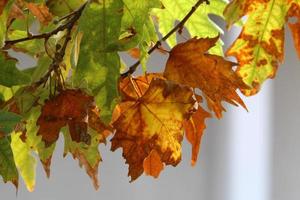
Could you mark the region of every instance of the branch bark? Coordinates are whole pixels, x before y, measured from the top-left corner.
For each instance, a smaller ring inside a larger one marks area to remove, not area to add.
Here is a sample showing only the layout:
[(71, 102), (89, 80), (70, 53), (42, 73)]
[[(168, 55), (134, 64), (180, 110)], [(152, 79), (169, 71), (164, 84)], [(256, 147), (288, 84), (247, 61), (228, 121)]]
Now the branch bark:
[[(166, 41), (169, 37), (177, 31), (181, 29), (188, 20), (194, 13), (199, 7), (200, 5), (204, 3), (209, 4), (209, 0), (198, 0), (195, 5), (194, 5), (186, 16), (174, 27), (171, 31), (158, 41), (156, 43), (148, 52), (148, 54), (150, 54), (156, 50), (160, 45), (161, 47), (162, 42)], [(122, 79), (123, 78), (129, 75), (131, 75), (135, 72), (137, 68), (140, 64), (140, 60), (139, 60), (131, 66), (130, 67), (126, 73), (121, 74)]]

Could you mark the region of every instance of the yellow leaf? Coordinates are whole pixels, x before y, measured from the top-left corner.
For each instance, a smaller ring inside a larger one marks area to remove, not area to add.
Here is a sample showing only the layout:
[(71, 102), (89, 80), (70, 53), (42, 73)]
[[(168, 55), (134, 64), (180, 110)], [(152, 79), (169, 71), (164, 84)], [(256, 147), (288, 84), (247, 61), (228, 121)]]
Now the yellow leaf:
[[(129, 165), (129, 173), (132, 181), (139, 177), (143, 172), (144, 160), (150, 155), (151, 151), (155, 149), (160, 156), (162, 162), (168, 165), (176, 166), (181, 161), (181, 142), (183, 138), (183, 120), (188, 119), (195, 103), (193, 96), (192, 90), (188, 87), (181, 86), (162, 79), (154, 78), (148, 82), (146, 77), (142, 77), (137, 79), (131, 79), (130, 84), (123, 88), (123, 92), (124, 99), (120, 105), (121, 113), (120, 117), (113, 123), (116, 133), (112, 140), (112, 151), (122, 146), (123, 150), (123, 155)], [(157, 173), (150, 173), (148, 167), (146, 172), (156, 177)], [(150, 86), (145, 90), (147, 83)], [(128, 83), (128, 79), (124, 83)]]

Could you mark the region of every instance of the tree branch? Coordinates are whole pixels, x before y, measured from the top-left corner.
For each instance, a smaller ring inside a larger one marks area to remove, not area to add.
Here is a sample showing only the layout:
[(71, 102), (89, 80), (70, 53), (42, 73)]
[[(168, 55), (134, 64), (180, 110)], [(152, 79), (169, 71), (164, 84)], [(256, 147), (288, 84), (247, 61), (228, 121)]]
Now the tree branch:
[[(2, 50), (6, 50), (10, 48), (11, 48), (12, 45), (23, 42), (31, 40), (39, 39), (43, 39), (47, 40), (52, 36), (56, 34), (61, 31), (63, 31), (67, 29), (70, 30), (72, 29), (76, 22), (80, 17), (87, 3), (85, 3), (77, 10), (67, 16), (68, 17), (74, 16), (67, 22), (68, 23), (63, 24), (55, 29), (49, 32), (36, 35), (30, 35), (27, 37), (14, 40), (7, 40), (2, 48)], [(65, 16), (64, 18), (66, 18)]]
[[(42, 34), (40, 35), (36, 35), (36, 38), (43, 38), (42, 35), (46, 35), (46, 37), (44, 37), (45, 41), (47, 41), (49, 37), (50, 37), (55, 34), (56, 34), (60, 31), (67, 30), (64, 43), (61, 47), (57, 47), (57, 52), (56, 52), (52, 62), (47, 73), (39, 80), (32, 84), (32, 87), (36, 88), (43, 84), (45, 84), (53, 72), (57, 74), (59, 78), (60, 76), (59, 64), (62, 62), (65, 55), (65, 52), (68, 44), (71, 39), (71, 31), (75, 24), (81, 16), (82, 13), (87, 4), (88, 3), (84, 3), (78, 10), (74, 11), (74, 14), (69, 16), (73, 16), (68, 23), (67, 23), (48, 33)], [(27, 38), (24, 38), (23, 41), (25, 40)], [(58, 86), (61, 87), (61, 85)], [(21, 40), (20, 38), (19, 41)]]
[[(196, 4), (192, 7), (188, 14), (177, 24), (174, 28), (161, 39), (158, 41), (156, 43), (148, 52), (148, 54), (150, 54), (160, 46), (163, 41), (165, 41), (173, 34), (177, 31), (181, 29), (187, 21), (194, 13), (199, 7), (200, 5), (204, 3), (209, 4), (209, 0), (198, 0)], [(139, 60), (130, 67), (128, 71), (122, 74), (121, 75), (122, 79), (123, 78), (134, 73), (139, 65), (140, 65), (140, 60)]]

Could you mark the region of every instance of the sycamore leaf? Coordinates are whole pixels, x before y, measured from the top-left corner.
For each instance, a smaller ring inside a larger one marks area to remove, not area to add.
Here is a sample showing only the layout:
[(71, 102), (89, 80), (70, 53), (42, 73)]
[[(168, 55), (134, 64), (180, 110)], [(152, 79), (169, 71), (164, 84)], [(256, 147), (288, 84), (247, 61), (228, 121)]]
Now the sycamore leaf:
[[(156, 165), (160, 166), (159, 161), (154, 154), (154, 159), (152, 158), (151, 151), (154, 150), (158, 153), (162, 162), (168, 165), (176, 166), (181, 161), (181, 142), (183, 138), (183, 127), (182, 123), (184, 119), (188, 119), (190, 113), (195, 103), (194, 99), (192, 98), (193, 94), (190, 88), (178, 85), (165, 80), (154, 78), (148, 82), (148, 87), (145, 92), (142, 87), (145, 87), (147, 78), (141, 77), (139, 82), (133, 79), (123, 90), (127, 95), (120, 105), (121, 111), (121, 116), (112, 124), (117, 131), (112, 139), (112, 149), (113, 151), (120, 147), (123, 147), (123, 155), (129, 165), (129, 175), (132, 181), (138, 178), (144, 171), (144, 165), (148, 175), (158, 176), (161, 167), (157, 167), (154, 173), (149, 168), (149, 159), (157, 161)], [(134, 92), (138, 97), (136, 100)], [(148, 160), (144, 160), (148, 157)]]
[(228, 22), (231, 23), (242, 16), (247, 16), (247, 18), (241, 33), (238, 38), (227, 51), (227, 56), (235, 56), (239, 63), (237, 71), (238, 75), (242, 78), (245, 83), (253, 88), (246, 90), (242, 90), (245, 95), (252, 95), (258, 92), (262, 83), (267, 79), (275, 76), (278, 67), (278, 63), (283, 61), (284, 55), (284, 25), (286, 21), (287, 12), (289, 8), (289, 4), (287, 0), (273, 0), (265, 1), (255, 0), (253, 1), (246, 0), (242, 1), (233, 1), (226, 10), (232, 10), (234, 6), (239, 12), (234, 19), (227, 18)]
[(12, 152), (9, 139), (6, 137), (2, 137), (4, 138), (0, 138), (0, 176), (2, 176), (3, 180), (5, 183), (9, 181), (12, 182), (18, 189), (18, 173), (13, 156), (13, 152)]
[[(213, 38), (223, 33), (222, 29), (217, 26), (209, 17), (209, 13), (223, 18), (223, 11), (228, 1), (222, 0), (212, 0), (209, 5), (203, 3), (189, 19), (185, 24), (185, 26), (189, 32), (192, 37), (199, 36), (197, 37), (207, 38), (205, 37)], [(182, 20), (195, 4), (198, 0), (162, 0), (163, 6), (164, 4), (164, 9), (156, 9), (153, 13), (158, 17), (159, 31), (165, 36), (174, 26), (177, 20)], [(222, 44), (221, 39), (214, 48), (210, 49), (210, 53), (218, 55), (223, 55)], [(174, 33), (166, 42), (172, 47), (176, 46), (176, 36)]]
[(77, 67), (75, 68), (73, 76), (73, 84), (78, 87), (84, 87), (90, 90), (95, 97), (96, 104), (101, 110), (101, 117), (105, 122), (109, 122), (111, 118), (111, 114), (116, 102), (117, 96), (118, 98), (117, 84), (120, 73), (120, 58), (117, 51), (107, 52), (105, 50), (109, 44), (119, 40), (121, 25), (123, 2), (120, 0), (106, 0), (105, 3), (92, 3), (87, 6), (79, 21), (79, 31), (83, 33), (81, 43)]
[(198, 109), (192, 116), (189, 120), (185, 120), (183, 124), (185, 131), (185, 135), (188, 141), (191, 143), (192, 147), (192, 150), (191, 163), (193, 167), (196, 164), (199, 152), (201, 140), (203, 135), (203, 132), (206, 127), (204, 122), (206, 118), (208, 118), (212, 116), (207, 112), (206, 112), (199, 104)]
[(39, 128), (38, 135), (41, 135), (43, 140), (47, 146), (51, 145), (58, 139), (60, 130), (64, 126), (68, 125), (72, 140), (76, 142), (83, 142), (87, 144), (91, 144), (91, 137), (88, 131), (88, 126), (100, 133), (106, 128), (102, 123), (99, 117), (99, 111), (96, 106), (93, 97), (88, 95), (83, 92), (79, 90), (66, 90), (61, 92), (56, 96), (46, 101), (44, 106), (42, 108), (42, 112), (40, 116), (37, 121)]
[(207, 100), (209, 108), (213, 110), (218, 118), (222, 118), (222, 111), (226, 111), (220, 102), (224, 101), (235, 105), (239, 104), (246, 108), (246, 106), (236, 92), (237, 89), (243, 89), (248, 87), (243, 82), (241, 78), (238, 77), (233, 69), (234, 63), (230, 62), (219, 56), (207, 54), (206, 52), (214, 45), (219, 37), (211, 39), (208, 38), (204, 39), (199, 39), (193, 38), (184, 43), (179, 44), (172, 49), (165, 69), (164, 75), (168, 80), (172, 80), (185, 85), (195, 88), (200, 88)]
[(44, 4), (27, 3), (27, 7), (34, 16), (36, 16), (39, 21), (42, 25), (46, 25), (46, 26), (51, 22), (53, 17), (51, 13), (49, 11), (48, 7)]

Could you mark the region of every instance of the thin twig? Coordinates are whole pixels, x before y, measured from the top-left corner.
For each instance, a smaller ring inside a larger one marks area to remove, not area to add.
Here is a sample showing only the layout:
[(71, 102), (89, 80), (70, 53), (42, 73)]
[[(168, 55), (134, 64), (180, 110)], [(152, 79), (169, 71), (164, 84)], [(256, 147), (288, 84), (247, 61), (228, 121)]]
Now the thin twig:
[[(198, 8), (199, 6), (205, 2), (207, 4), (209, 4), (209, 0), (198, 0), (196, 4), (192, 7), (190, 11), (175, 27), (161, 39), (158, 41), (156, 43), (148, 52), (148, 54), (150, 54), (160, 46), (161, 46), (162, 42), (165, 41), (173, 34), (177, 31), (181, 29), (187, 21), (194, 13)], [(139, 65), (141, 61), (139, 60), (130, 67), (126, 73), (121, 74), (121, 78), (122, 76), (123, 78), (134, 73)]]
[[(31, 87), (36, 88), (43, 84), (45, 84), (53, 72), (58, 73), (59, 67), (64, 58), (66, 49), (68, 44), (71, 39), (71, 32), (74, 26), (80, 17), (86, 5), (86, 3), (80, 8), (74, 12), (74, 16), (67, 23), (48, 33), (47, 33), (43, 35), (47, 35), (46, 39), (44, 40), (48, 40), (48, 35), (52, 36), (52, 33), (56, 34), (60, 31), (68, 30), (67, 31), (63, 45), (57, 51), (49, 68), (47, 73), (39, 80), (32, 84)], [(42, 37), (37, 35), (36, 37)], [(60, 88), (63, 85), (59, 85)], [(27, 41), (25, 39), (25, 38), (23, 40)]]
[(67, 17), (74, 16), (71, 20), (64, 24), (49, 32), (36, 35), (30, 35), (27, 37), (14, 40), (9, 40), (5, 41), (5, 45), (3, 46), (2, 50), (6, 50), (10, 48), (11, 48), (12, 45), (22, 42), (38, 39), (43, 39), (48, 40), (51, 36), (55, 35), (59, 32), (68, 29), (72, 28), (77, 20), (79, 19), (87, 3), (84, 3), (79, 9), (68, 15), (69, 16)]

